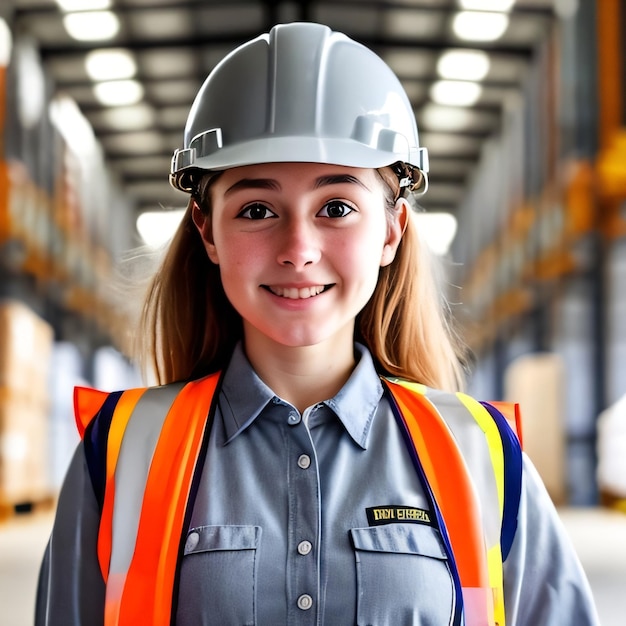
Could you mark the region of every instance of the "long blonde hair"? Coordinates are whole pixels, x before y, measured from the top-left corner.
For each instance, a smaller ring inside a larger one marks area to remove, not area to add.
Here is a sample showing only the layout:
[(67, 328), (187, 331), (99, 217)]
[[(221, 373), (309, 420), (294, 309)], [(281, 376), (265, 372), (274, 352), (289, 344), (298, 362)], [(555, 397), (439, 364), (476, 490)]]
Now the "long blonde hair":
[[(222, 286), (219, 270), (208, 258), (200, 236), (192, 220), (194, 201), (207, 216), (211, 212), (210, 187), (216, 175), (207, 175), (201, 180), (195, 197), (190, 200), (182, 221), (148, 289), (143, 306), (135, 350), (144, 371), (152, 370), (159, 384), (188, 379), (223, 369), (227, 364), (235, 345), (243, 336), (243, 325), (240, 317), (228, 300)], [(372, 298), (356, 318), (355, 339), (368, 346), (381, 373), (396, 376), (441, 389), (456, 390), (463, 386), (463, 348), (450, 323), (446, 301), (437, 284), (429, 250), (421, 243), (412, 214), (393, 262), (380, 270), (379, 279)], [(398, 192), (395, 175), (387, 168), (378, 171), (386, 186), (386, 211), (393, 211)]]

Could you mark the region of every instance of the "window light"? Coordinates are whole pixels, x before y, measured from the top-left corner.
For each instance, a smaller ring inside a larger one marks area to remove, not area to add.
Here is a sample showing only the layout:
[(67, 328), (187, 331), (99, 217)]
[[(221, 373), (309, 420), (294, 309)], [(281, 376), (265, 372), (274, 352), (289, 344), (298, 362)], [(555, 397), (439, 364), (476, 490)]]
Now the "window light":
[(94, 50), (88, 53), (85, 60), (86, 70), (91, 79), (97, 81), (126, 79), (133, 77), (136, 72), (136, 64), (133, 57), (128, 51), (121, 49), (114, 49), (106, 50)]
[(484, 51), (462, 50), (450, 50), (442, 55), (439, 59), (437, 66), (437, 70), (440, 76), (445, 79), (468, 80), (473, 80), (478, 81), (483, 79), (488, 73), (490, 66), (490, 60), (488, 55)]
[(462, 11), (455, 16), (453, 22), (452, 27), (455, 34), (461, 39), (471, 41), (494, 41), (502, 37), (508, 27), (509, 21), (508, 15), (504, 13), (469, 11)]
[(482, 11), (509, 12), (516, 0), (460, 0), (459, 3), (460, 7), (467, 10)]
[(173, 236), (184, 215), (185, 209), (162, 211), (147, 211), (139, 215), (136, 222), (137, 229), (145, 244), (151, 247), (158, 247), (167, 243)]
[(82, 11), (80, 12), (68, 13), (64, 16), (63, 21), (66, 30), (71, 37), (79, 41), (98, 41), (111, 39), (116, 36), (119, 31), (120, 26), (119, 21), (116, 15), (109, 11)]
[(120, 80), (118, 81), (112, 81), (102, 82), (94, 85), (94, 92), (98, 100), (103, 104), (107, 106), (114, 106), (129, 105), (137, 103), (143, 97), (143, 88), (141, 84), (133, 80)]
[(432, 85), (430, 93), (432, 99), (438, 104), (456, 106), (470, 106), (476, 103), (482, 93), (482, 89), (480, 85), (474, 82), (460, 81), (443, 80), (437, 82)]

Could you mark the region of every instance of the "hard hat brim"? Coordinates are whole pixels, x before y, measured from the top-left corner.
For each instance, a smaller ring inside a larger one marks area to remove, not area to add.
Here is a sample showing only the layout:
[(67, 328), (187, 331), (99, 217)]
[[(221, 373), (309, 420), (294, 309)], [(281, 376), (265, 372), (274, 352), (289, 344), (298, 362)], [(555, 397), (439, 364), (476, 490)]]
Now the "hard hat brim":
[(176, 183), (191, 173), (220, 171), (242, 166), (269, 163), (302, 162), (319, 163), (361, 168), (378, 168), (391, 165), (399, 161), (410, 164), (426, 174), (428, 170), (427, 152), (425, 148), (416, 148), (398, 152), (381, 152), (380, 150), (349, 139), (310, 137), (277, 136), (260, 138), (229, 146), (224, 146), (207, 155), (191, 155), (186, 166), (178, 167), (174, 158), (172, 164), (171, 179), (174, 186), (180, 189), (188, 190), (185, 184)]

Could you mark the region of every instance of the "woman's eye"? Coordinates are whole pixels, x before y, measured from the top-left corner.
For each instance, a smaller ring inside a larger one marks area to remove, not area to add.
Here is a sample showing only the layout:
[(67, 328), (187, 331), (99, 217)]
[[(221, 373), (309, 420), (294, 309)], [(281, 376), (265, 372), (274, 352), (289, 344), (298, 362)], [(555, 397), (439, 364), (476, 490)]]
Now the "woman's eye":
[(318, 215), (325, 217), (336, 218), (344, 217), (355, 210), (344, 202), (340, 201), (331, 201), (324, 206), (321, 210)]
[(273, 217), (277, 215), (264, 205), (259, 203), (254, 203), (244, 207), (238, 215), (238, 217), (255, 220), (261, 220)]

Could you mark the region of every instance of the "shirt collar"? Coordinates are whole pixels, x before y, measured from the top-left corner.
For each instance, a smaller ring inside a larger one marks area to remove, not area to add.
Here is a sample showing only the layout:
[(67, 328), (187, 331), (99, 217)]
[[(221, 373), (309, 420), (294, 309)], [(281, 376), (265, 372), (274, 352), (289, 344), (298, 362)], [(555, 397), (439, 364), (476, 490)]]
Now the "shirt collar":
[[(256, 374), (244, 353), (241, 343), (236, 347), (224, 377), (218, 403), (224, 426), (225, 444), (242, 432), (260, 415), (265, 407), (276, 398), (275, 394)], [(372, 421), (383, 393), (383, 389), (371, 356), (366, 347), (357, 343), (355, 347), (356, 365), (349, 379), (334, 397), (324, 402), (335, 414), (353, 440), (364, 450), (367, 446), (367, 438), (370, 431)]]

